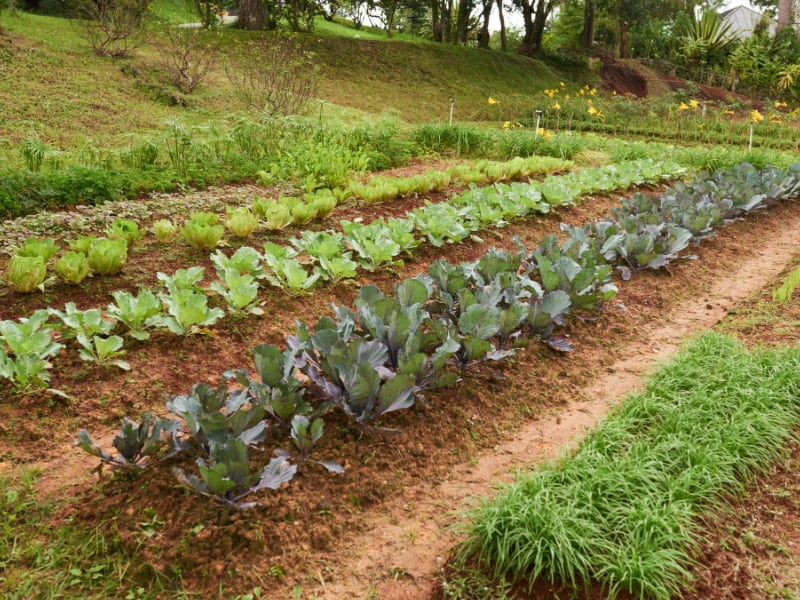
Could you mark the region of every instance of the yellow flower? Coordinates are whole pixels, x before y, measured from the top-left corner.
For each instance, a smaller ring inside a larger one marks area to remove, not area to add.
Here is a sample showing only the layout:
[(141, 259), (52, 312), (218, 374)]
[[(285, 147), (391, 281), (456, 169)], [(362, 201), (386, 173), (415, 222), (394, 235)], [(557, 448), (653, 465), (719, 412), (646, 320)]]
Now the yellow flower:
[(780, 124), (782, 121), (781, 115), (777, 113), (776, 114), (770, 115), (770, 122), (774, 124)]
[(552, 137), (551, 133), (548, 131), (549, 132), (544, 132), (543, 136), (545, 140), (550, 140)]
[(577, 91), (578, 95), (579, 95), (583, 96), (585, 92), (584, 93), (584, 89), (581, 89)]
[(567, 101), (570, 97), (570, 95), (568, 94), (567, 95), (566, 93), (565, 98)]
[(698, 106), (698, 101), (693, 99), (689, 101), (689, 107), (693, 109), (697, 108)]
[(682, 111), (688, 110), (689, 108), (690, 107), (683, 102), (681, 102), (677, 109), (677, 110)]
[(764, 119), (764, 117), (757, 109), (752, 111), (751, 110), (750, 117), (751, 123), (754, 125), (758, 124), (758, 123)]
[(537, 133), (538, 135), (542, 135), (542, 137), (545, 133), (545, 132), (544, 128), (540, 127), (539, 129), (538, 127)]
[(796, 108), (790, 112), (789, 115), (792, 117), (797, 117), (800, 112), (800, 108)]
[(611, 91), (612, 96), (616, 96), (617, 94), (616, 90), (614, 89), (612, 89), (612, 93)]
[(774, 103), (774, 107), (776, 108), (787, 107), (787, 103), (786, 102), (776, 101)]
[(560, 111), (561, 109), (561, 105), (557, 102), (556, 101), (552, 107), (555, 111)]
[(729, 115), (733, 115), (735, 114), (733, 110), (726, 110), (725, 109), (724, 114)]
[(514, 125), (518, 128), (525, 128), (525, 125), (520, 122), (516, 121)]
[(592, 88), (589, 92), (590, 97), (591, 96), (594, 96), (596, 93), (596, 88)]
[(588, 114), (592, 115), (596, 115), (598, 114), (598, 110), (595, 107), (591, 106), (588, 109)]
[(510, 121), (505, 121), (502, 126), (503, 129), (508, 129), (512, 128), (512, 125)]
[(559, 83), (560, 87), (563, 88), (565, 87), (565, 85), (563, 81), (562, 81), (560, 82)]
[(499, 100), (492, 98), (494, 97), (489, 97), (488, 100), (488, 104), (491, 105), (499, 104), (500, 102)]

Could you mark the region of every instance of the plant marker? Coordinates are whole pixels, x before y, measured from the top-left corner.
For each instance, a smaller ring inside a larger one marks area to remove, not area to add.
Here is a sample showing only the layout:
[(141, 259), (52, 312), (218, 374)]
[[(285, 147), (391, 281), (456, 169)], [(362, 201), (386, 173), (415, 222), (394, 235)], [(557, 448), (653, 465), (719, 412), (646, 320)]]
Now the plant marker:
[(453, 118), (455, 99), (452, 95), (450, 98), (449, 126), (453, 126)]
[(534, 134), (534, 138), (535, 140), (538, 136), (538, 132), (540, 128), (540, 123), (541, 117), (543, 110), (541, 109), (535, 109), (536, 121), (536, 125)]

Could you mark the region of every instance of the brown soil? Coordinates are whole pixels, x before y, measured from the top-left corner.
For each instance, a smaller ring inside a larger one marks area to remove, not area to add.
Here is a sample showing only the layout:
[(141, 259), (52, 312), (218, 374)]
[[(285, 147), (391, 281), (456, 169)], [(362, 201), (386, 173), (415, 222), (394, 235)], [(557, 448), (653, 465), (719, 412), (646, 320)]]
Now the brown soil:
[[(637, 61), (632, 59), (617, 59), (610, 57), (604, 57), (601, 72), (604, 89), (615, 92), (620, 95), (632, 95), (641, 98), (689, 88), (687, 80), (669, 74), (656, 72)], [(729, 102), (734, 99), (752, 102), (752, 108), (763, 109), (764, 105), (763, 101), (755, 100), (743, 95), (723, 89), (706, 85), (699, 85), (699, 97), (714, 102)]]
[[(762, 286), (797, 252), (796, 232), (800, 222), (800, 204), (785, 204), (730, 226), (698, 249), (699, 259), (674, 266), (670, 272), (644, 273), (621, 285), (618, 303), (606, 307), (598, 320), (572, 321), (566, 331), (577, 348), (572, 354), (555, 354), (535, 342), (509, 362), (473, 371), (458, 388), (434, 392), (410, 411), (395, 413), (382, 423), (401, 430), (395, 437), (357, 429), (338, 412), (326, 416), (326, 434), (317, 456), (339, 460), (348, 467), (346, 475), (333, 477), (310, 465), (284, 490), (258, 496), (265, 506), (242, 515), (232, 514), (178, 488), (168, 466), (194, 467), (179, 461), (135, 478), (102, 476), (95, 484), (95, 460), (70, 446), (75, 432), (86, 427), (107, 447), (121, 416), (152, 409), (163, 415), (163, 395), (185, 393), (193, 382), (219, 383), (223, 370), (250, 365), (250, 348), (259, 343), (281, 343), (297, 318), (312, 323), (317, 316), (330, 314), (330, 303), (349, 305), (357, 290), (344, 283), (298, 299), (271, 292), (265, 296), (268, 317), (226, 321), (210, 336), (179, 338), (163, 333), (130, 348), (131, 373), (85, 366), (72, 351), (58, 359), (52, 384), (75, 398), (64, 405), (36, 395), (0, 404), (0, 473), (25, 465), (41, 468), (40, 493), (71, 499), (54, 518), (54, 525), (67, 520), (118, 535), (124, 548), (138, 552), (144, 586), (153, 570), (161, 572), (168, 587), (179, 571), (184, 584), (204, 597), (231, 597), (258, 584), (275, 598), (290, 597), (288, 590), (296, 583), (324, 598), (364, 597), (373, 589), (379, 598), (425, 598), (434, 587), (437, 570), (456, 538), (447, 528), (467, 496), (485, 494), (512, 469), (545, 459), (599, 419), (609, 406), (638, 384), (640, 374), (692, 332), (713, 325), (743, 297)], [(484, 235), (485, 243), (472, 241), (438, 250), (427, 247), (397, 273), (384, 272), (361, 277), (360, 284), (374, 283), (387, 290), (399, 276), (418, 273), (442, 255), (450, 261), (475, 259), (491, 245), (509, 247), (515, 234), (530, 246), (557, 230), (559, 221), (580, 224), (605, 213), (617, 200), (602, 196), (585, 199), (582, 206), (519, 223)], [(155, 249), (143, 251), (135, 272), (107, 285), (148, 285), (155, 268), (165, 270), (184, 259)], [(146, 545), (140, 547), (142, 515), (156, 514), (161, 525)], [(103, 304), (93, 287), (73, 295), (79, 306)], [(268, 447), (287, 447), (286, 440), (275, 434)], [(374, 208), (363, 208), (364, 218), (374, 218)], [(24, 303), (10, 313), (32, 308)], [(62, 305), (62, 295), (49, 303)]]

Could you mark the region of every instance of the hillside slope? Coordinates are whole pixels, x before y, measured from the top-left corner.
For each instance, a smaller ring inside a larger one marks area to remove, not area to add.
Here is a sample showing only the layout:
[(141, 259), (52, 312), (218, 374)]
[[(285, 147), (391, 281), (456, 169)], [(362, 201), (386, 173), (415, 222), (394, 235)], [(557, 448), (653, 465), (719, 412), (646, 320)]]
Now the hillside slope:
[[(234, 68), (241, 55), (241, 41), (264, 34), (225, 30), (218, 33), (221, 57), (211, 79), (189, 96), (180, 99), (158, 67), (157, 33), (130, 58), (114, 60), (95, 56), (67, 20), (22, 13), (2, 17), (7, 33), (0, 35), (0, 150), (13, 151), (20, 141), (35, 134), (44, 141), (66, 149), (92, 144), (99, 147), (122, 145), (127, 135), (162, 128), (164, 120), (174, 118), (193, 124), (209, 124), (232, 117), (243, 108), (234, 95), (222, 65), (226, 63)], [(594, 76), (587, 71), (561, 72), (543, 62), (505, 53), (435, 44), (369, 40), (310, 34), (299, 39), (313, 53), (321, 71), (320, 100), (361, 113), (378, 114), (390, 109), (409, 122), (447, 119), (450, 96), (455, 98), (457, 120), (510, 119), (532, 109), (528, 95), (571, 79), (585, 84)], [(487, 106), (488, 96), (501, 99), (500, 105)], [(325, 108), (325, 114), (341, 111)]]

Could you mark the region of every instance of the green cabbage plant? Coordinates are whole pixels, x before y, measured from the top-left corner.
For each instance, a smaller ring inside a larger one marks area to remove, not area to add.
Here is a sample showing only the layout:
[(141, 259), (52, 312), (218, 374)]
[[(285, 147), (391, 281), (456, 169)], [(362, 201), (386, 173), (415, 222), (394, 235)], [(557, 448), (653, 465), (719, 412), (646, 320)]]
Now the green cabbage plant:
[(224, 235), (224, 227), (218, 224), (218, 219), (217, 215), (210, 213), (193, 213), (180, 232), (181, 237), (195, 247), (204, 250), (209, 250), (215, 248)]

